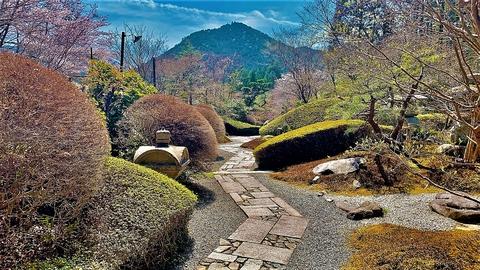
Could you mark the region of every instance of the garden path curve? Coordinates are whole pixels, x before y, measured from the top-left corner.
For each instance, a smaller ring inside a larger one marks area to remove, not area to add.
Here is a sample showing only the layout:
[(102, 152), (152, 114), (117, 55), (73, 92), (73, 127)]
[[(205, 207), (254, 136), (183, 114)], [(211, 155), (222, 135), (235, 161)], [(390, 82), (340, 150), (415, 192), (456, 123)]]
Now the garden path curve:
[(281, 198), (270, 192), (255, 176), (269, 172), (254, 171), (255, 163), (252, 151), (239, 147), (243, 143), (256, 137), (232, 137), (232, 142), (219, 146), (223, 150), (235, 154), (220, 169), (214, 176), (225, 192), (229, 194), (234, 202), (243, 210), (248, 218), (226, 239), (219, 239), (219, 246), (206, 258), (199, 263), (198, 270), (237, 269), (246, 270), (284, 269), (288, 262), (294, 250), (300, 242), (307, 227), (308, 220)]

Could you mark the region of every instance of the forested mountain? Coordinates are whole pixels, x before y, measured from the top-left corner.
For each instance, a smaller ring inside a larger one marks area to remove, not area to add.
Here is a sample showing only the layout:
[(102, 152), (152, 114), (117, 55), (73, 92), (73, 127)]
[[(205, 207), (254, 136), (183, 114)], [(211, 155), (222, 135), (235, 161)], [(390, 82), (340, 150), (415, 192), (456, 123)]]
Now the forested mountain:
[(270, 56), (268, 52), (268, 44), (275, 40), (266, 34), (242, 23), (235, 22), (221, 26), (216, 29), (201, 30), (193, 33), (186, 37), (178, 44), (164, 54), (164, 56), (177, 56), (192, 50), (215, 55), (228, 57), (233, 60), (233, 64), (238, 67), (243, 67), (249, 69), (270, 65), (274, 63), (275, 59)]

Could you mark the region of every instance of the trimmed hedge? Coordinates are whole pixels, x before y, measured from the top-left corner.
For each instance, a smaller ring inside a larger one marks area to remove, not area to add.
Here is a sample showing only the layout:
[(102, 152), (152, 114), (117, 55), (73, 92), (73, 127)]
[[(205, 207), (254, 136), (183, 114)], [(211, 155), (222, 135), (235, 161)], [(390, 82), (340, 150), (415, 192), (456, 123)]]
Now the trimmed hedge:
[(117, 158), (108, 158), (106, 162), (105, 185), (92, 203), (92, 208), (88, 214), (88, 220), (91, 220), (93, 225), (88, 229), (88, 240), (93, 244), (88, 247), (94, 261), (89, 264), (97, 268), (112, 269), (169, 269), (173, 257), (182, 246), (184, 238), (187, 234), (187, 223), (196, 201), (196, 196), (185, 187), (174, 180), (145, 167)]
[(247, 123), (236, 120), (229, 118), (224, 118), (224, 121), (227, 134), (231, 135), (242, 136), (252, 136), (259, 135), (259, 131), (260, 127)]
[(279, 169), (287, 166), (315, 160), (339, 154), (343, 152), (355, 144), (358, 139), (368, 134), (369, 129), (363, 120), (335, 120), (317, 123), (294, 130), (275, 137), (258, 146), (254, 151), (255, 158), (260, 169)]
[(322, 99), (312, 101), (306, 104), (293, 109), (284, 114), (279, 116), (260, 128), (260, 135), (279, 135), (283, 133), (325, 120), (325, 111), (328, 106), (333, 104), (332, 103), (336, 101), (333, 99)]
[(212, 106), (205, 104), (200, 104), (195, 106), (198, 112), (199, 112), (205, 117), (212, 127), (215, 133), (217, 140), (217, 142), (222, 143), (228, 142), (228, 138), (226, 137), (226, 133), (225, 126), (223, 120), (213, 108)]
[(140, 145), (155, 145), (155, 132), (163, 128), (168, 129), (171, 133), (171, 141), (173, 145), (184, 146), (188, 148), (191, 158), (196, 161), (214, 160), (218, 154), (218, 145), (214, 130), (210, 124), (201, 113), (192, 106), (187, 104), (177, 97), (161, 94), (155, 94), (142, 97), (131, 106), (127, 110), (124, 117), (121, 121), (118, 142), (121, 157), (132, 159), (135, 151)]

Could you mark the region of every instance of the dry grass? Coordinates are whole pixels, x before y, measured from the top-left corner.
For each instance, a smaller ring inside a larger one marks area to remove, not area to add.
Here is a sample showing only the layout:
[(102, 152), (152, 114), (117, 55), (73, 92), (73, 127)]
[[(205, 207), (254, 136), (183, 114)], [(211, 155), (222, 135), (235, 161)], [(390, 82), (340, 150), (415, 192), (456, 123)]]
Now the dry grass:
[(205, 117), (212, 127), (215, 133), (217, 140), (217, 142), (221, 143), (225, 143), (228, 142), (228, 137), (227, 139), (226, 132), (224, 122), (223, 120), (212, 107), (212, 106), (205, 104), (199, 104), (201, 105), (196, 105), (195, 108)]
[(118, 142), (122, 155), (131, 159), (135, 150), (142, 145), (155, 145), (155, 132), (163, 128), (167, 129), (171, 132), (173, 145), (183, 146), (187, 147), (192, 158), (196, 161), (210, 160), (216, 158), (218, 154), (217, 140), (213, 129), (207, 119), (192, 106), (185, 103), (180, 99), (172, 96), (158, 94), (143, 97), (135, 102), (126, 112), (125, 116), (120, 125), (121, 129)]
[[(357, 157), (364, 157), (367, 161), (366, 165), (357, 172), (345, 175), (326, 175), (320, 176), (320, 181), (316, 184), (312, 186), (316, 189), (326, 190), (347, 195), (358, 195), (385, 194), (402, 192), (406, 192), (419, 185), (419, 180), (409, 174), (403, 166), (399, 165), (395, 157), (384, 155), (381, 158), (387, 172), (393, 181), (393, 186), (385, 186), (384, 181), (380, 174), (376, 165), (373, 160), (374, 154), (367, 152), (348, 152), (339, 156), (314, 161), (297, 165), (290, 166), (284, 171), (273, 173), (272, 177), (278, 180), (294, 183), (301, 183), (308, 184), (315, 176), (312, 170), (318, 165), (325, 162), (344, 158)], [(359, 181), (364, 188), (359, 189), (355, 189), (352, 184), (354, 180)]]
[[(0, 53), (0, 220), (0, 268), (7, 269), (9, 263), (17, 264), (55, 247), (56, 242), (66, 234), (65, 229), (78, 215), (81, 208), (101, 185), (100, 173), (103, 168), (102, 164), (110, 149), (108, 135), (105, 125), (92, 102), (63, 76), (23, 57), (7, 53)], [(38, 226), (34, 233), (30, 230), (33, 226), (40, 223), (47, 226)]]
[(345, 270), (362, 270), (366, 269), (393, 270), (480, 270), (480, 233), (477, 231), (464, 231), (460, 230), (446, 231), (424, 231), (388, 224), (381, 224), (362, 228), (353, 233), (349, 240), (350, 246), (354, 248), (355, 252), (347, 263), (343, 268)]

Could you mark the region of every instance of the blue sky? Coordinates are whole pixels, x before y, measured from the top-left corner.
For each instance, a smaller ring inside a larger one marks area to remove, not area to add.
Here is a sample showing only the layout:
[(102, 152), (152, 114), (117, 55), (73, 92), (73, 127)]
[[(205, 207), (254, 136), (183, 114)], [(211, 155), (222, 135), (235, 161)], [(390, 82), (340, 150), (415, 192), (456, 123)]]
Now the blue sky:
[(204, 29), (216, 28), (224, 24), (234, 21), (242, 22), (252, 27), (269, 34), (280, 27), (294, 27), (298, 25), (299, 19), (296, 13), (302, 9), (306, 0), (274, 1), (269, 0), (257, 1), (250, 0), (244, 1), (225, 0), (221, 1), (200, 1), (196, 0), (184, 1), (133, 0), (86, 0), (87, 3), (95, 3), (98, 7), (99, 14), (106, 17), (110, 23), (109, 30), (119, 29), (126, 23), (133, 25), (144, 25), (156, 33), (165, 34), (168, 40), (168, 46), (170, 47), (181, 41), (183, 37), (193, 32)]

